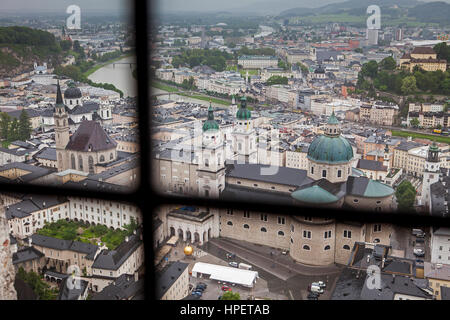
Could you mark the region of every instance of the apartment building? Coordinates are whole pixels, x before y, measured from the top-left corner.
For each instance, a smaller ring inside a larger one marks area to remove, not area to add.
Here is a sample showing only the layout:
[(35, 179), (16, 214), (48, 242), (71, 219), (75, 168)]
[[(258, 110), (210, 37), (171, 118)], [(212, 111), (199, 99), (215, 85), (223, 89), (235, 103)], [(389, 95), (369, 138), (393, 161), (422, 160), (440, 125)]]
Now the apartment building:
[(177, 261), (172, 263), (167, 266), (161, 271), (156, 274), (156, 299), (161, 300), (180, 300), (188, 296), (189, 292), (189, 279), (188, 268), (189, 264)]
[(278, 65), (278, 58), (274, 56), (256, 55), (246, 55), (238, 57), (238, 65), (240, 65), (245, 69), (262, 69), (270, 67), (277, 67)]

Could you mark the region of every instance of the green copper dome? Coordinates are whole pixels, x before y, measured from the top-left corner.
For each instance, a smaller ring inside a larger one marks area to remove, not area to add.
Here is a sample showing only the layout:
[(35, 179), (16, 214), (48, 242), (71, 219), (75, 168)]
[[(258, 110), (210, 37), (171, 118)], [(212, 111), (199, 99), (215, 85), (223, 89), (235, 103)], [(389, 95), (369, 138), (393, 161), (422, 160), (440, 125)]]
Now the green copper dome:
[(319, 204), (326, 204), (333, 203), (339, 200), (339, 198), (315, 184), (314, 186), (299, 190), (295, 191), (290, 195), (297, 200), (304, 203)]
[(329, 118), (327, 123), (329, 127), (325, 129), (325, 134), (318, 137), (309, 145), (307, 157), (310, 160), (321, 163), (333, 164), (346, 163), (353, 159), (353, 150), (348, 140), (340, 135), (340, 130), (336, 129), (335, 125), (339, 125), (339, 120), (335, 117), (334, 110)]
[(236, 118), (239, 120), (247, 120), (251, 119), (251, 112), (246, 107), (246, 99), (247, 98), (243, 97), (239, 100), (241, 100), (241, 105), (236, 114)]
[(314, 140), (309, 147), (307, 157), (310, 160), (321, 163), (327, 163), (331, 164), (344, 163), (351, 161), (353, 157), (353, 149), (348, 140), (341, 136), (333, 136), (321, 135)]
[(219, 126), (217, 122), (214, 119), (214, 114), (212, 106), (211, 107), (211, 103), (210, 106), (208, 109), (208, 117), (204, 124), (202, 128), (204, 132), (210, 130), (219, 130)]

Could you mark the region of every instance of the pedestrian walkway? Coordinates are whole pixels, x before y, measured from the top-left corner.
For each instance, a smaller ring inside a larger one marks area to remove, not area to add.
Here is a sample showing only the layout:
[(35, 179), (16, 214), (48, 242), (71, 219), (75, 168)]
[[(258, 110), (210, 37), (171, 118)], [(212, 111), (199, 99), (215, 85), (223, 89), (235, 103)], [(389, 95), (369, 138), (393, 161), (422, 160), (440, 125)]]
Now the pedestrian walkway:
[(215, 245), (224, 250), (235, 253), (239, 257), (247, 261), (251, 262), (256, 266), (274, 275), (283, 280), (286, 280), (292, 277), (294, 273), (311, 276), (314, 275), (321, 275), (339, 273), (341, 268), (335, 265), (321, 266), (312, 266), (301, 264), (296, 262), (288, 255), (283, 255), (281, 250), (265, 246), (253, 244), (248, 242), (225, 238), (218, 238), (209, 240)]

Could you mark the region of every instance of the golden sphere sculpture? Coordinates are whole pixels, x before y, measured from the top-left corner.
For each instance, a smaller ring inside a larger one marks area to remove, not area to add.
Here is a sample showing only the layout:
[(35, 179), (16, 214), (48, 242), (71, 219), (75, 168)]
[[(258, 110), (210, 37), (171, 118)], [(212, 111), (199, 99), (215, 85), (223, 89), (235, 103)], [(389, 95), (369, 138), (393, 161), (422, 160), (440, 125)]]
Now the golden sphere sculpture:
[(189, 245), (185, 247), (184, 250), (184, 254), (187, 256), (189, 256), (193, 254), (193, 250), (194, 251), (192, 246)]

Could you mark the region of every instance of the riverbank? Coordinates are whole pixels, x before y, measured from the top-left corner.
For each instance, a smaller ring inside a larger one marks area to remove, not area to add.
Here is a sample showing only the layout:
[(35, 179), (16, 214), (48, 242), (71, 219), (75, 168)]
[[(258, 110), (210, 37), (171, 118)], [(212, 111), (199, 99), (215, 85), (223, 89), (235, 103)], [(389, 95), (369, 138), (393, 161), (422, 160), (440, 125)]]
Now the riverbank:
[(445, 143), (450, 144), (450, 137), (421, 133), (414, 132), (408, 131), (395, 130), (391, 130), (393, 136), (408, 137), (426, 139), (433, 141)]
[(229, 100), (213, 97), (206, 95), (200, 93), (192, 95), (185, 93), (183, 93), (181, 88), (174, 87), (154, 80), (151, 82), (151, 86), (160, 90), (167, 91), (165, 92), (171, 93), (175, 93), (180, 96), (191, 97), (189, 98), (205, 101), (210, 101), (221, 105), (228, 106), (231, 104), (231, 100)]
[(111, 59), (105, 62), (100, 63), (95, 65), (91, 68), (82, 74), (87, 78), (92, 74), (101, 68), (106, 66), (112, 63), (131, 56), (135, 53), (129, 52), (123, 54), (118, 57)]

